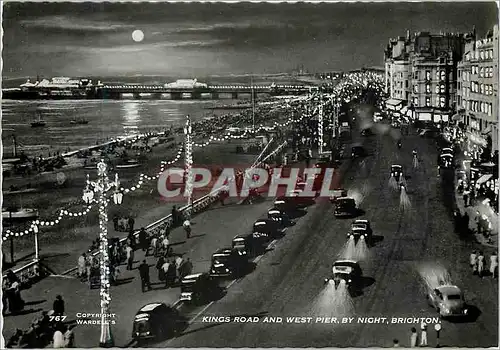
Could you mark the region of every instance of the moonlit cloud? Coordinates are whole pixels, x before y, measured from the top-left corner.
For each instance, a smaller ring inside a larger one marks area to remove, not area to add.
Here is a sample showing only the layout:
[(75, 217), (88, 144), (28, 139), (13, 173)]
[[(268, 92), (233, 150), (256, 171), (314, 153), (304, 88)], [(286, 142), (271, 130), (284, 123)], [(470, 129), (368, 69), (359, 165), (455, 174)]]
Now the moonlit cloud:
[[(382, 65), (383, 51), (390, 37), (405, 35), (407, 29), (413, 31), (430, 31), (467, 32), (475, 25), (479, 35), (483, 35), (497, 20), (497, 10), (494, 3), (437, 3), (257, 3), (132, 3), (6, 2), (3, 7), (3, 74), (5, 78), (42, 75), (46, 76), (61, 75), (99, 76), (103, 74), (130, 75), (151, 74), (183, 77), (197, 75), (249, 74), (291, 72), (302, 66), (311, 71), (346, 70)], [(135, 43), (131, 40), (132, 30), (140, 28), (145, 34), (143, 42)]]

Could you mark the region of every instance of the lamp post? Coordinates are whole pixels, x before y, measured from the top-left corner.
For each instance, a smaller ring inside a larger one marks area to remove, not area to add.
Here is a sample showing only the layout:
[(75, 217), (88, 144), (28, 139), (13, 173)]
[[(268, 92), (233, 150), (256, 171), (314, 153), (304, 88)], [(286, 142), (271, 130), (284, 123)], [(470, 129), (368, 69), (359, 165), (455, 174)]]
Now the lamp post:
[[(193, 179), (192, 168), (193, 160), (193, 156), (192, 154), (193, 150), (192, 139), (191, 141), (192, 135), (192, 127), (189, 115), (186, 118), (186, 123), (184, 128), (185, 140), (185, 159), (186, 177), (185, 194), (188, 198), (188, 208), (192, 203)], [(189, 213), (191, 212), (190, 207), (187, 212)]]
[[(87, 183), (83, 195), (83, 200), (88, 204), (97, 200), (99, 210), (100, 244), (99, 250), (100, 254), (100, 304), (101, 310), (100, 314), (101, 320), (101, 331), (99, 345), (101, 347), (109, 348), (114, 346), (114, 342), (111, 331), (109, 319), (110, 313), (110, 303), (111, 299), (110, 292), (110, 284), (109, 280), (110, 270), (109, 252), (107, 227), (108, 223), (107, 207), (108, 201), (106, 193), (114, 187), (113, 202), (118, 205), (122, 203), (123, 195), (119, 189), (120, 184), (116, 173), (114, 181), (109, 181), (107, 173), (107, 166), (102, 159), (97, 165), (98, 173), (98, 179), (96, 183), (89, 180), (89, 175), (87, 175)], [(97, 198), (94, 200), (94, 192)]]
[(323, 104), (322, 99), (321, 97), (320, 102), (318, 116), (318, 152), (320, 155), (323, 154)]
[(437, 341), (436, 348), (440, 348), (440, 338), (441, 324), (437, 323), (439, 324), (435, 324), (434, 328), (436, 332), (437, 337)]

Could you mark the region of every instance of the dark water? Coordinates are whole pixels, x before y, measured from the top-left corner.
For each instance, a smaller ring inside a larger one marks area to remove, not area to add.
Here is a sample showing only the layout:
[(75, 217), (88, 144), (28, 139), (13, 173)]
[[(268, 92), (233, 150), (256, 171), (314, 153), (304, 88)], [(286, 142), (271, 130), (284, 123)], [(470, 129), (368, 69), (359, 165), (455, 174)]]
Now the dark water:
[[(78, 148), (92, 145), (114, 137), (132, 135), (151, 130), (158, 130), (183, 123), (187, 114), (194, 120), (198, 120), (202, 118), (225, 113), (237, 113), (237, 111), (211, 110), (205, 108), (221, 103), (230, 104), (236, 102), (231, 100), (215, 101), (129, 101), (125, 100), (117, 101), (107, 100), (91, 101), (15, 101), (3, 100), (2, 105), (2, 139), (4, 150), (4, 156), (11, 156), (13, 147), (12, 136), (16, 136), (18, 144), (18, 150), (22, 150), (29, 155), (47, 154), (49, 152), (73, 150)], [(38, 112), (47, 125), (42, 128), (32, 128), (30, 124), (36, 117)], [(72, 125), (70, 120), (84, 118), (90, 122), (86, 125)]]

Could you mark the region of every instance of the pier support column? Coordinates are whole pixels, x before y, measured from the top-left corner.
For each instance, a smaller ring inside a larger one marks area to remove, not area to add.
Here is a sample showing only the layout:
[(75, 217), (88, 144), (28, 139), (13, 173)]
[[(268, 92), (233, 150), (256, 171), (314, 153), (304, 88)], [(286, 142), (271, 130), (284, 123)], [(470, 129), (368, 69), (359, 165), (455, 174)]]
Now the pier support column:
[(231, 97), (232, 95), (232, 99), (238, 99), (238, 93), (236, 92), (232, 92)]
[(219, 93), (217, 92), (212, 92), (211, 94), (211, 98), (214, 100), (219, 99)]
[(140, 100), (141, 98), (141, 97), (140, 93), (135, 93), (134, 92), (133, 97), (135, 100)]
[(191, 92), (191, 99), (193, 99), (197, 100), (201, 99), (201, 93), (199, 92)]
[(182, 93), (180, 92), (171, 92), (171, 98), (174, 100), (181, 100), (182, 98)]

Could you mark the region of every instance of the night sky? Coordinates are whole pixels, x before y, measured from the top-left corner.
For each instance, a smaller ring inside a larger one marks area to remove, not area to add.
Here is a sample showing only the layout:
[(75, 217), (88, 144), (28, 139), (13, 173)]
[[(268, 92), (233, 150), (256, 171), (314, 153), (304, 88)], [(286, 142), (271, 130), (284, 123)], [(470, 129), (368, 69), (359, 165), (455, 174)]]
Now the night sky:
[[(384, 49), (390, 37), (407, 34), (405, 30), (439, 32), (467, 32), (476, 26), (478, 34), (482, 35), (498, 21), (496, 3), (448, 3), (343, 3), (323, 4), (175, 3), (138, 3), (134, 4), (102, 3), (8, 3), (3, 5), (3, 78), (46, 76), (126, 76), (135, 75), (196, 76), (290, 72), (301, 66), (312, 72), (355, 69), (364, 66), (382, 66)], [(142, 42), (133, 42), (131, 34), (134, 29), (142, 30), (145, 36)]]

